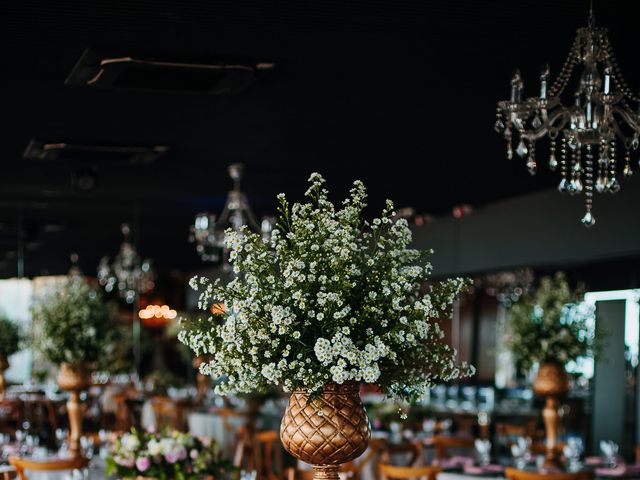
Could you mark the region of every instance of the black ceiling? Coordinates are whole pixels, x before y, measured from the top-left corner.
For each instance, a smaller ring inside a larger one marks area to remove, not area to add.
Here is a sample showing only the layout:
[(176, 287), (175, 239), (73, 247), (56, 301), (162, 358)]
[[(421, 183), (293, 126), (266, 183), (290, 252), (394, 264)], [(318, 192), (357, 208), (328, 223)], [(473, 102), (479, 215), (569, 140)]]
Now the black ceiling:
[[(19, 225), (24, 226), (26, 275), (66, 271), (70, 251), (79, 252), (85, 273), (92, 273), (100, 255), (115, 252), (120, 241), (119, 224), (126, 220), (139, 226), (141, 250), (163, 269), (196, 269), (200, 262), (186, 238), (193, 214), (202, 209), (220, 210), (230, 184), (225, 166), (237, 161), (247, 164), (245, 187), (258, 214), (273, 211), (275, 194), (283, 190), (299, 197), (310, 171), (323, 171), (331, 188), (342, 196), (353, 179), (362, 178), (370, 188), (371, 203), (378, 208), (386, 196), (422, 212), (443, 213), (460, 203), (480, 204), (548, 187), (556, 181), (552, 174), (530, 178), (521, 162), (506, 162), (503, 141), (493, 132), (495, 102), (507, 96), (509, 76), (516, 65), (524, 72), (528, 95), (536, 93), (538, 69), (547, 60), (557, 73), (571, 44), (574, 31), (587, 21), (587, 0), (469, 1), (386, 0), (305, 2), (254, 0), (51, 2), (24, 0), (0, 6), (1, 111), (6, 124), (0, 132), (0, 276), (15, 276)], [(63, 85), (85, 48), (130, 55), (219, 61), (234, 60), (275, 62), (275, 69), (240, 95), (219, 96), (113, 91)], [(59, 142), (168, 145), (171, 151), (150, 166), (103, 162), (97, 163), (98, 185), (92, 192), (80, 193), (71, 188), (69, 164), (22, 160), (22, 153), (31, 138)], [(623, 70), (632, 85), (640, 85), (640, 70), (636, 62), (638, 2), (596, 1), (597, 22), (608, 25)]]

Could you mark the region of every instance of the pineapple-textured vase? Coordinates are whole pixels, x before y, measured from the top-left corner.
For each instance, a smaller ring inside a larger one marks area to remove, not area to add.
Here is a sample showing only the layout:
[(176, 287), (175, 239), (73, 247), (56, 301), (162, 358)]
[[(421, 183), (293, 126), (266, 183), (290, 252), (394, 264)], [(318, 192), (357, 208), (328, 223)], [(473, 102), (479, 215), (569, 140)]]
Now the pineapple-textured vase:
[(341, 385), (333, 383), (326, 384), (321, 394), (311, 400), (305, 391), (297, 390), (292, 393), (282, 421), (280, 435), (283, 446), (294, 457), (312, 465), (314, 470), (314, 480), (337, 480), (340, 465), (355, 459), (366, 450), (370, 436), (369, 421), (359, 395), (359, 385), (353, 381)]
[(546, 450), (545, 467), (561, 467), (558, 449), (557, 435), (559, 419), (558, 409), (559, 403), (558, 397), (565, 395), (569, 389), (569, 385), (568, 376), (563, 365), (556, 363), (543, 363), (540, 367), (536, 378), (533, 385), (533, 390), (537, 395), (545, 397), (545, 406), (542, 413), (545, 427), (546, 441)]
[(84, 410), (84, 406), (80, 400), (80, 395), (81, 391), (87, 389), (90, 384), (90, 376), (88, 370), (84, 364), (78, 363), (73, 364), (67, 363), (63, 363), (60, 368), (57, 378), (57, 383), (61, 389), (69, 392), (69, 398), (66, 405), (69, 421), (70, 430), (69, 439), (69, 449), (72, 456), (78, 456), (81, 454), (80, 441), (82, 434), (82, 426)]

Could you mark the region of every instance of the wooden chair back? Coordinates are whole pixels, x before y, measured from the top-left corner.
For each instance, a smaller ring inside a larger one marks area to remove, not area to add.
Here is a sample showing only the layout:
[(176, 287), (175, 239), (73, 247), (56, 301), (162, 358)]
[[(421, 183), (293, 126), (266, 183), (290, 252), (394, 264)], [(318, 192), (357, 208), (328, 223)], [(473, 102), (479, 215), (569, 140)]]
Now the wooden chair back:
[(512, 480), (590, 480), (594, 478), (594, 471), (584, 471), (572, 473), (563, 472), (553, 473), (544, 473), (529, 471), (524, 471), (513, 468), (505, 468), (505, 478)]
[(160, 428), (167, 427), (174, 430), (185, 431), (186, 427), (184, 411), (183, 405), (176, 401), (168, 397), (160, 396), (152, 398), (151, 402), (155, 417), (157, 427)]
[(0, 480), (13, 480), (17, 478), (17, 470), (12, 466), (0, 466)]
[(432, 440), (433, 445), (435, 448), (435, 456), (436, 460), (442, 460), (450, 457), (450, 453), (449, 449), (474, 449), (474, 438), (470, 437), (452, 436), (434, 436)]
[(257, 480), (282, 480), (283, 474), (283, 455), (278, 431), (266, 431), (256, 433), (253, 437), (253, 448), (255, 467), (257, 474)]
[(29, 480), (24, 471), (43, 472), (47, 472), (73, 470), (77, 470), (87, 468), (89, 461), (83, 457), (78, 457), (66, 459), (44, 460), (32, 460), (13, 456), (9, 458), (9, 463), (16, 469), (19, 480)]
[(438, 466), (432, 466), (402, 467), (390, 465), (383, 463), (379, 463), (378, 467), (382, 480), (402, 480), (413, 479), (436, 480), (436, 476), (441, 470)]
[(402, 466), (415, 466), (423, 464), (423, 445), (418, 442), (406, 442), (399, 444), (393, 444), (387, 443), (381, 448), (380, 457), (381, 462), (388, 465), (393, 465), (394, 463), (391, 459), (396, 459), (401, 456), (405, 458), (404, 465)]

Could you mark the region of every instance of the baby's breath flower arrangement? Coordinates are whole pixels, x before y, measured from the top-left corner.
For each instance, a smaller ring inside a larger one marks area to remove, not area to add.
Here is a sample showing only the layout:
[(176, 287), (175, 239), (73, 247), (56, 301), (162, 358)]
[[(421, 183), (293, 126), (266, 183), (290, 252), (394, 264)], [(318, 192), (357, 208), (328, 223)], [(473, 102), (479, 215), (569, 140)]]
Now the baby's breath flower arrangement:
[(444, 342), (438, 319), (446, 315), (457, 296), (466, 286), (466, 280), (454, 279), (425, 287), (432, 270), (428, 258), (431, 253), (410, 249), (411, 232), (405, 219), (396, 220), (392, 202), (388, 200), (380, 217), (368, 222), (363, 215), (367, 195), (364, 184), (357, 180), (339, 209), (329, 200), (322, 176), (316, 173), (310, 176), (306, 203), (289, 204), (284, 194), (278, 195), (279, 223), (268, 244), (258, 235), (245, 228), (240, 234), (227, 230), (226, 243), (236, 277), (227, 283), (194, 277), (189, 284), (200, 293), (199, 307), (210, 312), (211, 305), (220, 302), (225, 305), (224, 312), (186, 323), (178, 338), (199, 354), (209, 354), (213, 360), (200, 366), (202, 373), (222, 378), (215, 390), (220, 394), (264, 390), (276, 384), (285, 390), (302, 389), (313, 395), (329, 382), (343, 383), (352, 381), (375, 384), (389, 396), (405, 400), (418, 398), (434, 383), (469, 376), (475, 372), (472, 366), (456, 363), (456, 351)]
[(113, 346), (111, 340), (113, 329), (110, 312), (103, 299), (102, 295), (79, 277), (69, 277), (60, 284), (48, 291), (36, 300), (33, 310), (33, 315), (36, 344), (39, 350), (54, 364), (71, 363), (80, 363), (93, 364), (110, 356), (109, 349)]
[(563, 365), (580, 357), (594, 354), (597, 348), (596, 333), (593, 327), (594, 315), (593, 307), (579, 301), (578, 292), (571, 290), (565, 276), (561, 271), (550, 277), (543, 277), (534, 291), (510, 307), (510, 320), (511, 332), (506, 339), (508, 345), (521, 369), (526, 372), (535, 364), (553, 363)]

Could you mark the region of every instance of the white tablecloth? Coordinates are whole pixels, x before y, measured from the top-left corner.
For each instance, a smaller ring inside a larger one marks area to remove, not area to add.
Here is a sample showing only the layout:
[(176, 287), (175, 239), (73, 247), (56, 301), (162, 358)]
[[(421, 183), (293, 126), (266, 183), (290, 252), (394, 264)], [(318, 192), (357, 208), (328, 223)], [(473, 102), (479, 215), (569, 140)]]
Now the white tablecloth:
[(227, 416), (227, 426), (225, 426), (225, 420), (221, 416), (214, 413), (193, 412), (188, 415), (188, 422), (189, 432), (196, 436), (210, 438), (216, 441), (225, 452), (232, 446), (236, 439), (236, 433), (240, 427), (246, 425), (246, 416)]

